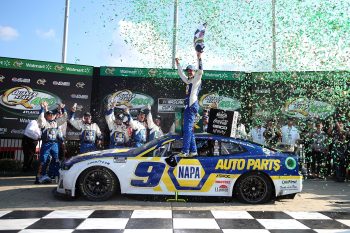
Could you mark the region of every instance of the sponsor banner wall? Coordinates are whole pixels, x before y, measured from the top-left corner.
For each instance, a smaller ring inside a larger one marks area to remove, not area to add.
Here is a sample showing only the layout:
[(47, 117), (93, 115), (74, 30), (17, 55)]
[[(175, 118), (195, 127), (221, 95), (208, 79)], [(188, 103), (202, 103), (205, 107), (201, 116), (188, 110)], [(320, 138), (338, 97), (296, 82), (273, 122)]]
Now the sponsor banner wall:
[[(138, 110), (143, 108), (149, 104), (152, 108), (152, 114), (162, 116), (162, 128), (164, 132), (168, 132), (172, 124), (177, 120), (178, 125), (182, 123), (181, 116), (185, 95), (185, 86), (174, 69), (156, 69), (107, 67), (95, 68), (88, 66), (65, 64), (17, 59), (0, 57), (0, 137), (18, 138), (22, 136), (23, 131), (28, 121), (37, 118), (41, 101), (46, 100), (49, 104), (50, 109), (55, 109), (60, 102), (65, 103), (68, 110), (76, 102), (78, 109), (77, 114), (78, 118), (92, 106), (94, 120), (105, 132), (105, 137), (109, 138), (104, 116), (107, 103), (116, 102), (120, 111), (127, 107), (131, 109), (131, 113), (136, 116)], [(345, 71), (333, 72), (294, 72), (254, 73), (211, 71), (205, 70), (199, 98), (200, 109), (196, 131), (200, 132), (202, 126), (200, 122), (202, 110), (216, 104), (217, 108), (226, 111), (239, 111), (248, 131), (256, 118), (263, 122), (274, 117), (282, 126), (285, 122), (287, 117), (292, 117), (302, 122), (309, 120), (315, 121), (319, 119), (329, 120), (338, 115), (349, 120), (350, 73)], [(67, 139), (78, 139), (79, 133), (70, 129), (68, 124)]]
[(316, 120), (328, 121), (339, 116), (345, 120), (349, 119), (349, 104), (350, 72), (277, 72), (275, 73), (253, 73), (251, 81), (251, 95), (252, 115), (251, 119), (259, 119), (264, 122), (268, 119), (275, 118), (281, 125), (286, 123), (286, 118), (291, 117), (297, 120), (298, 123), (303, 124), (307, 121), (318, 121)]
[[(92, 74), (93, 68), (89, 66), (74, 65), (26, 60), (6, 58), (0, 58), (0, 131), (1, 137), (16, 138), (22, 137), (23, 132), (29, 120), (37, 119), (40, 109), (40, 103), (44, 101), (48, 102), (50, 111), (56, 109), (58, 103), (64, 103), (68, 112), (74, 103), (77, 103), (77, 117), (81, 117), (83, 112), (90, 110), (92, 79)], [(78, 133), (73, 130), (68, 126), (66, 134), (68, 140), (73, 139), (78, 139)]]
[[(144, 108), (149, 104), (151, 106), (152, 116), (160, 115), (162, 119), (162, 128), (165, 133), (169, 132), (171, 126), (175, 121), (175, 113), (181, 111), (184, 106), (185, 91), (186, 87), (178, 75), (176, 70), (143, 69), (133, 68), (123, 68), (101, 67), (96, 87), (97, 95), (93, 102), (94, 115), (97, 122), (108, 136), (108, 130), (104, 118), (104, 113), (107, 105), (113, 102), (117, 103), (117, 111), (121, 112), (127, 107), (131, 109), (132, 115), (136, 117), (138, 110)], [(199, 95), (200, 113), (201, 115), (203, 108), (208, 108), (214, 103), (218, 104), (221, 109), (228, 110), (241, 110), (247, 107), (245, 97), (246, 87), (241, 86), (241, 81), (245, 82), (246, 77), (245, 73), (233, 72), (205, 71), (203, 76), (202, 87)], [(198, 118), (202, 117), (198, 114)]]

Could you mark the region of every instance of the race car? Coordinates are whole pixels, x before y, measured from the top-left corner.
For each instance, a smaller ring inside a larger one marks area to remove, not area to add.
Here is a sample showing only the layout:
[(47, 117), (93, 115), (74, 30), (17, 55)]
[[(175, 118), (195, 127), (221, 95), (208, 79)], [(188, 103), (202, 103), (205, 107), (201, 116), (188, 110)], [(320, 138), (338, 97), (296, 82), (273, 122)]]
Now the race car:
[(116, 193), (127, 194), (163, 195), (203, 196), (236, 197), (240, 201), (253, 204), (269, 202), (277, 197), (294, 198), (295, 194), (302, 191), (302, 178), (298, 170), (298, 159), (295, 154), (279, 152), (249, 141), (209, 134), (196, 134), (196, 139), (198, 155), (191, 157), (177, 157), (182, 148), (182, 135), (167, 135), (149, 142), (138, 148), (131, 148), (113, 149), (91, 152), (75, 156), (63, 163), (60, 172), (60, 177), (57, 189), (57, 193), (73, 197), (80, 193), (89, 200), (96, 201), (106, 200)]

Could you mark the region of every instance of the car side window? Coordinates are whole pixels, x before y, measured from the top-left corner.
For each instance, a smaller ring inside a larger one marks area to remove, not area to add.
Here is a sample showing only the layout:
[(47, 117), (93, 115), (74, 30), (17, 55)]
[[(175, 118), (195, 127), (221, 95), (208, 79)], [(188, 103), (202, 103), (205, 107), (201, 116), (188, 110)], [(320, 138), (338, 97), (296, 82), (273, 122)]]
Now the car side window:
[(173, 141), (171, 144), (171, 152), (174, 153), (180, 153), (182, 149), (183, 145), (183, 140), (181, 139), (180, 139)]
[(220, 149), (221, 155), (227, 155), (238, 154), (246, 152), (246, 149), (242, 146), (236, 143), (230, 142), (221, 142), (221, 147)]
[(143, 157), (163, 157), (165, 156), (165, 152), (168, 150), (169, 144), (170, 143), (163, 145), (150, 151), (142, 156)]
[(197, 151), (199, 156), (214, 156), (214, 141), (212, 140), (197, 139), (196, 141), (197, 147)]

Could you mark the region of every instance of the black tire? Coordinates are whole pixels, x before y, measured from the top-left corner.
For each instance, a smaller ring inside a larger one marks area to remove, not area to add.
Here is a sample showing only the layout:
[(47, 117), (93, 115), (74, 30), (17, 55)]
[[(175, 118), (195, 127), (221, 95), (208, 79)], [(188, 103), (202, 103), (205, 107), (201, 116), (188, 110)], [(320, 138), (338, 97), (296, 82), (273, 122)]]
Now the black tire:
[(94, 201), (103, 201), (108, 200), (111, 196), (115, 194), (117, 189), (119, 188), (119, 183), (116, 177), (112, 171), (105, 167), (95, 166), (96, 167), (91, 167), (87, 169), (80, 175), (79, 180), (79, 189), (82, 195), (89, 200)]
[(237, 183), (234, 188), (234, 193), (238, 200), (245, 203), (254, 204), (260, 204), (268, 202), (272, 199), (273, 191), (273, 185), (266, 175), (259, 172), (248, 173), (243, 175), (238, 179)]

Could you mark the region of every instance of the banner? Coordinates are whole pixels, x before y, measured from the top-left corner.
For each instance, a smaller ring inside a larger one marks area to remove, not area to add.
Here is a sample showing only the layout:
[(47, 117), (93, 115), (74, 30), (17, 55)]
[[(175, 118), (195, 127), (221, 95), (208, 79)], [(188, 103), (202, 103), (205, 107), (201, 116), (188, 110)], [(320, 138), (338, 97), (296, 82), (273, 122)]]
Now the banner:
[[(96, 97), (93, 102), (93, 109), (97, 110), (94, 112), (95, 118), (101, 129), (105, 131), (108, 136), (108, 130), (103, 116), (107, 105), (113, 102), (117, 103), (117, 107), (116, 111), (122, 111), (127, 107), (131, 109), (131, 114), (136, 117), (138, 110), (144, 108), (149, 104), (151, 106), (152, 116), (161, 115), (161, 129), (166, 133), (170, 131), (171, 126), (177, 122), (182, 122), (180, 115), (184, 106), (185, 90), (186, 85), (180, 78), (176, 70), (170, 70), (130, 68), (101, 67), (100, 72), (100, 76), (96, 82)], [(245, 90), (239, 83), (246, 78), (245, 73), (235, 72), (204, 71), (201, 89), (198, 100), (200, 107), (199, 113), (197, 117), (199, 124), (196, 124), (197, 132), (202, 132), (201, 116), (203, 109), (208, 108), (215, 103), (227, 110), (237, 110), (246, 107), (246, 101), (241, 99)], [(177, 131), (181, 132), (181, 128), (177, 125)]]
[[(40, 109), (40, 104), (43, 100), (47, 102), (50, 110), (56, 109), (59, 103), (65, 103), (68, 111), (73, 104), (77, 102), (77, 117), (82, 116), (82, 112), (90, 111), (91, 92), (92, 82), (92, 74), (93, 68), (89, 66), (74, 65), (55, 63), (5, 58), (0, 57), (0, 107), (1, 111), (0, 118), (0, 136), (3, 138), (21, 138), (28, 122), (33, 119), (37, 119)], [(79, 133), (69, 127), (66, 133), (67, 140), (78, 139)]]
[(252, 119), (256, 119), (265, 120), (273, 118), (280, 122), (284, 122), (288, 116), (301, 121), (312, 120), (310, 121), (327, 120), (337, 114), (341, 114), (348, 115), (349, 95), (349, 86), (350, 76), (349, 72), (277, 72), (275, 73), (252, 73), (251, 88), (252, 92), (250, 101), (252, 106)]
[(211, 109), (209, 113), (209, 119), (208, 128), (207, 132), (212, 134), (225, 136), (230, 137), (235, 137), (236, 135), (237, 124), (238, 112), (234, 111), (227, 111), (220, 109)]

